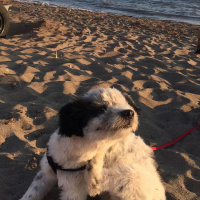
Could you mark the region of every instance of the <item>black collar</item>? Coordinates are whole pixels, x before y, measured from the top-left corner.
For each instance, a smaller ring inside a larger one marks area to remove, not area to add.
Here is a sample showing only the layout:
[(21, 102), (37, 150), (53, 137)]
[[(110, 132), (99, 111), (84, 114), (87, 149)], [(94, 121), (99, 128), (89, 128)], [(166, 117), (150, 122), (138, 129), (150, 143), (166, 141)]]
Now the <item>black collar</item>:
[(63, 169), (61, 166), (54, 162), (52, 157), (50, 155), (49, 157), (48, 150), (47, 148), (47, 153), (46, 154), (48, 162), (55, 174), (57, 174), (57, 170), (59, 170), (69, 172), (75, 172), (80, 171), (86, 169), (86, 165), (82, 166), (78, 168), (72, 169)]

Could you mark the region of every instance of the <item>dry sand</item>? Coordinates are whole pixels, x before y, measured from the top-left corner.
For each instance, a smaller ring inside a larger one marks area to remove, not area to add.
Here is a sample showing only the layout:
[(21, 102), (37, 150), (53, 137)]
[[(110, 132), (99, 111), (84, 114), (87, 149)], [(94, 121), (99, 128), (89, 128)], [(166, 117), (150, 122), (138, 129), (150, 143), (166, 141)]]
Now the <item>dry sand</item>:
[[(7, 38), (0, 38), (0, 166), (0, 200), (18, 200), (26, 190), (39, 168), (38, 164), (50, 135), (58, 126), (57, 111), (68, 102), (73, 95), (81, 95), (90, 89), (98, 87), (115, 87), (130, 94), (142, 110), (138, 132), (149, 145), (159, 145), (170, 141), (198, 124), (200, 115), (200, 55), (195, 55), (198, 31), (200, 27), (182, 23), (125, 17), (87, 12), (39, 5), (31, 5), (24, 3), (13, 2), (10, 12), (11, 22), (11, 28)], [(195, 200), (200, 199), (200, 131), (197, 130), (172, 147), (155, 152), (156, 159), (159, 165), (162, 178), (166, 187), (168, 200)], [(56, 187), (44, 200), (58, 199)]]

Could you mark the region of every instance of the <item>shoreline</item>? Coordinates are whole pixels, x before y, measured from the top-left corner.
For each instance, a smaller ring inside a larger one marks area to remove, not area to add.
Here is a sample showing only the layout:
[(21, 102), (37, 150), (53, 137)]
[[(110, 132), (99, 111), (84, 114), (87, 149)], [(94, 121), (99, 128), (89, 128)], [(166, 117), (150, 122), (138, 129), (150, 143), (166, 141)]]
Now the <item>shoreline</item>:
[[(109, 14), (119, 16), (131, 17), (140, 18), (156, 20), (165, 21), (170, 21), (180, 23), (184, 23), (194, 25), (200, 26), (200, 21), (199, 23), (195, 22), (194, 23), (195, 16), (193, 20), (191, 18), (188, 22), (186, 21), (187, 17), (186, 16), (182, 16), (182, 18), (181, 18), (177, 16), (168, 15), (168, 17), (167, 17), (160, 16), (160, 18), (155, 16), (155, 14), (152, 15), (154, 16), (139, 16), (141, 15), (145, 15), (141, 13), (140, 15), (136, 16), (135, 17), (133, 13), (132, 15), (126, 14), (128, 15), (121, 13), (123, 14), (113, 12), (111, 11), (104, 11), (88, 9), (72, 7), (68, 7), (68, 6), (50, 3), (37, 1), (31, 2), (24, 2), (19, 0), (19, 1), (16, 2), (22, 3), (26, 3), (38, 5), (45, 5), (50, 7), (67, 8), (71, 10), (79, 10), (92, 12), (96, 13)], [(179, 20), (176, 18), (180, 18)]]
[[(7, 37), (0, 39), (0, 144), (0, 186), (1, 198), (8, 200), (19, 199), (28, 187), (39, 169), (39, 162), (46, 149), (47, 142), (50, 136), (58, 127), (58, 110), (75, 96), (81, 96), (90, 89), (101, 87), (114, 87), (130, 95), (141, 110), (141, 114), (139, 118), (140, 124), (137, 132), (150, 146), (158, 146), (173, 140), (189, 129), (196, 126), (200, 123), (200, 55), (194, 54), (197, 46), (197, 37), (200, 26), (181, 23), (113, 15), (76, 10), (71, 10), (67, 8), (52, 7), (25, 3), (13, 2), (9, 12), (11, 21), (10, 30)], [(154, 152), (166, 190), (167, 200), (199, 199), (200, 169), (199, 147), (200, 135), (196, 129), (192, 134), (186, 137), (174, 146)], [(55, 187), (45, 199), (50, 200), (57, 199), (59, 189)]]

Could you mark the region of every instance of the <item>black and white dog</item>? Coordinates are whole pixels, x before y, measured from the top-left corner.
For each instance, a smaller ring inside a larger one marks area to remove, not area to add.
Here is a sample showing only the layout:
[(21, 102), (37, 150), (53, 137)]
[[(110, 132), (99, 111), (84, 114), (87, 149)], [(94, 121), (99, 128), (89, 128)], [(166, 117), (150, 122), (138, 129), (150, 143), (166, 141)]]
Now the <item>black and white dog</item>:
[(151, 148), (144, 144), (143, 140), (135, 135), (131, 132), (136, 130), (138, 126), (138, 109), (135, 105), (130, 96), (123, 94), (115, 88), (99, 88), (88, 92), (82, 97), (73, 101), (62, 108), (59, 113), (60, 119), (60, 127), (52, 135), (48, 143), (48, 149), (41, 161), (41, 168), (34, 179), (31, 185), (21, 200), (41, 200), (57, 182), (61, 190), (60, 200), (86, 200), (89, 193), (92, 197), (104, 191), (109, 191), (112, 199), (135, 200), (165, 200), (165, 192), (156, 169)]

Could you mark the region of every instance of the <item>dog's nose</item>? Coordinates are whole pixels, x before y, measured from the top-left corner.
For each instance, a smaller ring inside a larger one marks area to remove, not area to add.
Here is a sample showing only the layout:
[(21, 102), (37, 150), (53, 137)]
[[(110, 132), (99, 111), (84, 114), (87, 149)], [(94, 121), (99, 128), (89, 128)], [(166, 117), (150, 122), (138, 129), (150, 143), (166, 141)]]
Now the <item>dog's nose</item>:
[(123, 117), (130, 118), (134, 116), (134, 112), (131, 110), (125, 110), (121, 112), (121, 116)]

